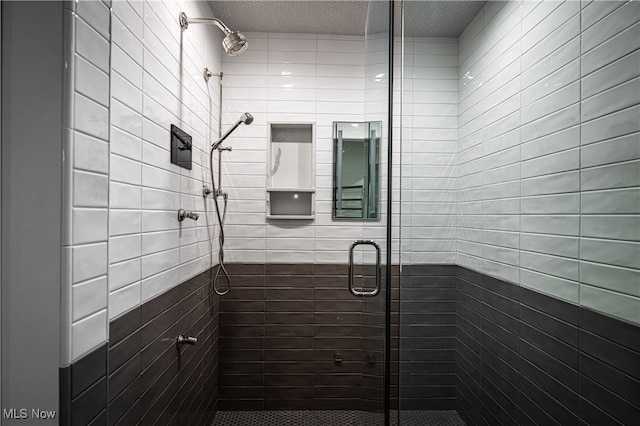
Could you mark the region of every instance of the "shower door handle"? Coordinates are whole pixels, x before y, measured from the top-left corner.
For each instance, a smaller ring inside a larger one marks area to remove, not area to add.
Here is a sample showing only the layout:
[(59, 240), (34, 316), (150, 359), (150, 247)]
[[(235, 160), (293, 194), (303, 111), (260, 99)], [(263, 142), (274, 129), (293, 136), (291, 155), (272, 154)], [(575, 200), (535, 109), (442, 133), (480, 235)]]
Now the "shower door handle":
[[(380, 291), (381, 277), (381, 258), (380, 247), (375, 241), (369, 240), (356, 240), (350, 245), (349, 252), (348, 282), (348, 288), (352, 295), (360, 297), (372, 297), (377, 295)], [(370, 245), (374, 247), (376, 251), (376, 269), (375, 288), (369, 291), (358, 290), (353, 287), (354, 276), (353, 254), (354, 248), (359, 245)]]

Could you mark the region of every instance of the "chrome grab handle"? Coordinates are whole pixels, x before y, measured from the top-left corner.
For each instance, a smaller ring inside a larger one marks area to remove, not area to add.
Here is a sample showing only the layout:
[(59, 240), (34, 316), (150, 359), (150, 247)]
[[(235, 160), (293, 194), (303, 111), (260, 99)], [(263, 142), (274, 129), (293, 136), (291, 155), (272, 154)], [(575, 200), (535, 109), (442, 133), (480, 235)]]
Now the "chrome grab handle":
[[(348, 284), (348, 288), (352, 295), (360, 297), (372, 297), (377, 295), (380, 291), (381, 279), (381, 254), (379, 245), (375, 241), (369, 240), (356, 240), (350, 245), (349, 252)], [(358, 290), (353, 287), (353, 254), (354, 248), (359, 245), (372, 245), (376, 250), (376, 284), (374, 289), (370, 291), (364, 291)]]

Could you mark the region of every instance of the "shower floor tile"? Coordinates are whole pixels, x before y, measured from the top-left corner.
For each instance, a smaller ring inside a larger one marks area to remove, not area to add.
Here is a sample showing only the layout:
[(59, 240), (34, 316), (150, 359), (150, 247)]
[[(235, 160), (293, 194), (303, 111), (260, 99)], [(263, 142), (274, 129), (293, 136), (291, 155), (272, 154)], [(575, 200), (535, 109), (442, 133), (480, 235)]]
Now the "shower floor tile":
[[(218, 411), (211, 426), (323, 426), (372, 426), (383, 425), (383, 414), (357, 411), (337, 410), (293, 410), (291, 411)], [(400, 415), (401, 422), (400, 426), (466, 426), (455, 410), (417, 410), (415, 411), (402, 411)], [(398, 426), (398, 414), (395, 410), (391, 415), (391, 425)]]
[[(465, 423), (455, 410), (404, 410), (400, 412), (400, 426), (466, 426)], [(392, 412), (392, 424), (397, 426), (397, 412)]]

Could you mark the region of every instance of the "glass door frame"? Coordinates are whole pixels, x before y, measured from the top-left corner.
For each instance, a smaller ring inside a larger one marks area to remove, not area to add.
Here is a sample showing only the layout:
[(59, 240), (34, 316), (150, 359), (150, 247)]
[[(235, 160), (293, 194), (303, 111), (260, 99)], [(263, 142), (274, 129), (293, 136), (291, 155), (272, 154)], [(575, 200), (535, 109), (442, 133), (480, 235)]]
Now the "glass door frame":
[(393, 209), (392, 199), (393, 187), (393, 142), (394, 68), (395, 8), (395, 0), (388, 0), (388, 58), (387, 62), (388, 68), (387, 88), (388, 92), (387, 103), (387, 193), (386, 229), (385, 290), (385, 338), (384, 397), (384, 426), (390, 426), (391, 394), (391, 321), (392, 297), (392, 270), (393, 264), (392, 241), (393, 219), (392, 215)]

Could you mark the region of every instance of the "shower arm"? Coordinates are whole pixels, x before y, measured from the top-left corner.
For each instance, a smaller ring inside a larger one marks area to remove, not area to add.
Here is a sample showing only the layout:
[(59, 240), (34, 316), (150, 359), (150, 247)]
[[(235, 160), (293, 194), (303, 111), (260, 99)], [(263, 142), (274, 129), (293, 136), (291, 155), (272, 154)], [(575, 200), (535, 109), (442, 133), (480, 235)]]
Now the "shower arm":
[(232, 33), (231, 31), (223, 22), (216, 18), (189, 18), (184, 12), (180, 12), (179, 18), (180, 24), (183, 30), (186, 30), (190, 24), (213, 24), (226, 34)]
[(226, 138), (242, 123), (242, 120), (238, 120), (230, 129), (215, 142), (213, 143), (211, 147), (211, 151), (215, 151), (213, 150), (219, 149), (219, 147)]
[(218, 159), (218, 187), (214, 195), (215, 197), (222, 196), (226, 198), (226, 193), (222, 189), (221, 177), (222, 161), (222, 150), (226, 150), (220, 146), (225, 139), (242, 123), (242, 120), (238, 120), (230, 129), (215, 142), (211, 145), (211, 151), (210, 155), (212, 155), (215, 150), (219, 150)]
[(213, 174), (212, 163), (213, 153), (217, 149), (219, 152), (218, 160), (219, 168), (219, 184), (218, 188), (215, 192), (216, 197), (222, 192), (221, 187), (221, 159), (222, 151), (228, 150), (229, 152), (232, 148), (224, 148), (220, 147), (223, 141), (228, 137), (242, 124), (250, 125), (253, 121), (253, 116), (249, 113), (245, 111), (240, 117), (218, 140), (211, 145), (210, 154), (210, 167)]

